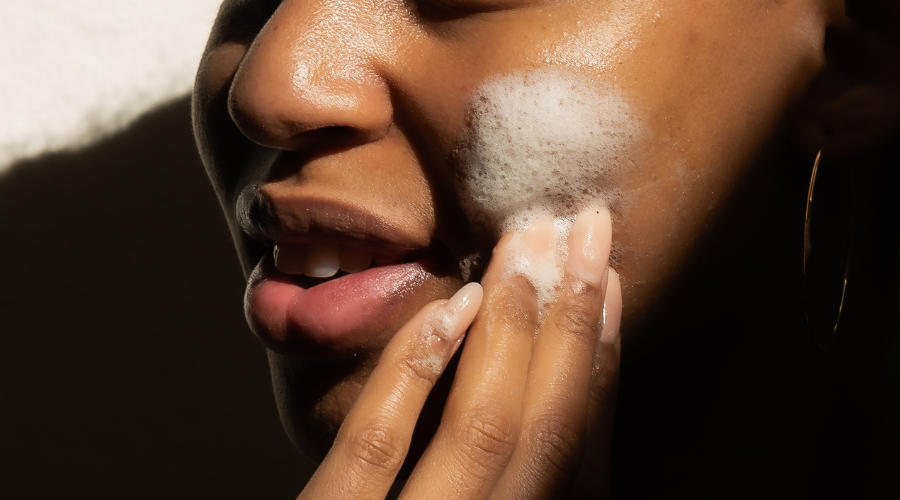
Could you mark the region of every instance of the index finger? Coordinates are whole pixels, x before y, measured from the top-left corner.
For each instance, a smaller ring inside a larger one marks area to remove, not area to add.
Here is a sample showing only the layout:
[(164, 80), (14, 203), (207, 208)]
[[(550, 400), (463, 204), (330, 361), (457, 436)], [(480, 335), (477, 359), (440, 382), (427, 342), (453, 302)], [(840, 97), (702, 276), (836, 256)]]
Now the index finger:
[(462, 287), (451, 299), (433, 302), (424, 308), (402, 327), (388, 344), (365, 387), (339, 430), (332, 448), (299, 497), (303, 499), (377, 499), (385, 498), (406, 456), (418, 416), (432, 387), (461, 343), (463, 335), (479, 309), (482, 298), (482, 287), (474, 282)]

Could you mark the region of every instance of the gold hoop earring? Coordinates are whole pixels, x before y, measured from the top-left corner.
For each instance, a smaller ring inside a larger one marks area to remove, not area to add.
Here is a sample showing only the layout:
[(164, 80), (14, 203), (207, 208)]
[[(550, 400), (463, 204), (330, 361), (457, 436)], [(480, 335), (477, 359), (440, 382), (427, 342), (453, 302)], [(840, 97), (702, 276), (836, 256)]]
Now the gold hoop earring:
[(842, 316), (850, 269), (851, 251), (850, 237), (851, 223), (848, 207), (849, 203), (846, 195), (848, 183), (836, 172), (829, 172), (820, 182), (815, 224), (813, 218), (813, 203), (822, 152), (820, 149), (816, 157), (811, 176), (806, 206), (806, 214), (804, 226), (804, 242), (803, 269), (805, 310), (807, 325), (811, 336), (820, 349), (827, 349), (836, 337)]

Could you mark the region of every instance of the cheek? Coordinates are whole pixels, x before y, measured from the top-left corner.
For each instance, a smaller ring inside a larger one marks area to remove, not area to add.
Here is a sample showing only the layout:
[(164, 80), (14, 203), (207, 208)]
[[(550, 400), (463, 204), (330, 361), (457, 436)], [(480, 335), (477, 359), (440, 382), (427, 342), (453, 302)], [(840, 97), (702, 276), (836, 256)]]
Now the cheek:
[(559, 64), (592, 71), (593, 81), (612, 81), (625, 91), (624, 98), (641, 124), (642, 134), (629, 145), (626, 155), (630, 167), (619, 170), (613, 182), (619, 191), (621, 204), (614, 205), (614, 264), (623, 275), (631, 308), (639, 308), (673, 277), (687, 257), (696, 250), (696, 242), (740, 184), (754, 158), (771, 139), (791, 105), (801, 96), (822, 65), (818, 55), (822, 34), (798, 20), (811, 18), (806, 12), (791, 12), (802, 7), (794, 3), (763, 13), (745, 6), (703, 1), (704, 16), (697, 16), (697, 10), (671, 2), (657, 10), (651, 2), (629, 14), (611, 14), (610, 33), (595, 47), (588, 47), (583, 36), (555, 50)]

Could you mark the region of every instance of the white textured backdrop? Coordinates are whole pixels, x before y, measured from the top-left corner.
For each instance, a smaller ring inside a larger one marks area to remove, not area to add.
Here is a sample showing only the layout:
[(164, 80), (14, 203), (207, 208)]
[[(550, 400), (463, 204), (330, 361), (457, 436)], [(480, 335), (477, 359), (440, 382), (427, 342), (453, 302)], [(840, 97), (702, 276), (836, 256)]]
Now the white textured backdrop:
[(17, 160), (47, 152), (86, 145), (122, 127), (148, 109), (188, 92), (207, 36), (221, 0), (0, 0), (0, 173)]

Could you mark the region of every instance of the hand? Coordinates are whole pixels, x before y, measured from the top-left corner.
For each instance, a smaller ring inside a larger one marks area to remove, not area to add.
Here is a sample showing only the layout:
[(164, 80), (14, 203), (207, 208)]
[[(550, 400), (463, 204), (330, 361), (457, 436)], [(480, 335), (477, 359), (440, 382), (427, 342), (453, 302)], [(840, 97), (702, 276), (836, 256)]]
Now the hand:
[(422, 309), (392, 338), (354, 407), (347, 416), (328, 455), (298, 498), (302, 499), (380, 499), (386, 496), (405, 458), (418, 415), (431, 388), (459, 346), (471, 322), (471, 327), (439, 428), (400, 494), (400, 499), (556, 498), (563, 492), (569, 498), (601, 496), (609, 492), (609, 449), (618, 379), (621, 297), (618, 276), (607, 268), (611, 236), (609, 212), (601, 208), (581, 213), (568, 237), (569, 254), (558, 298), (540, 315), (535, 288), (523, 276), (510, 272), (525, 252), (553, 254), (546, 227), (504, 236), (497, 246), (481, 286), (469, 283), (449, 300), (436, 301)]

